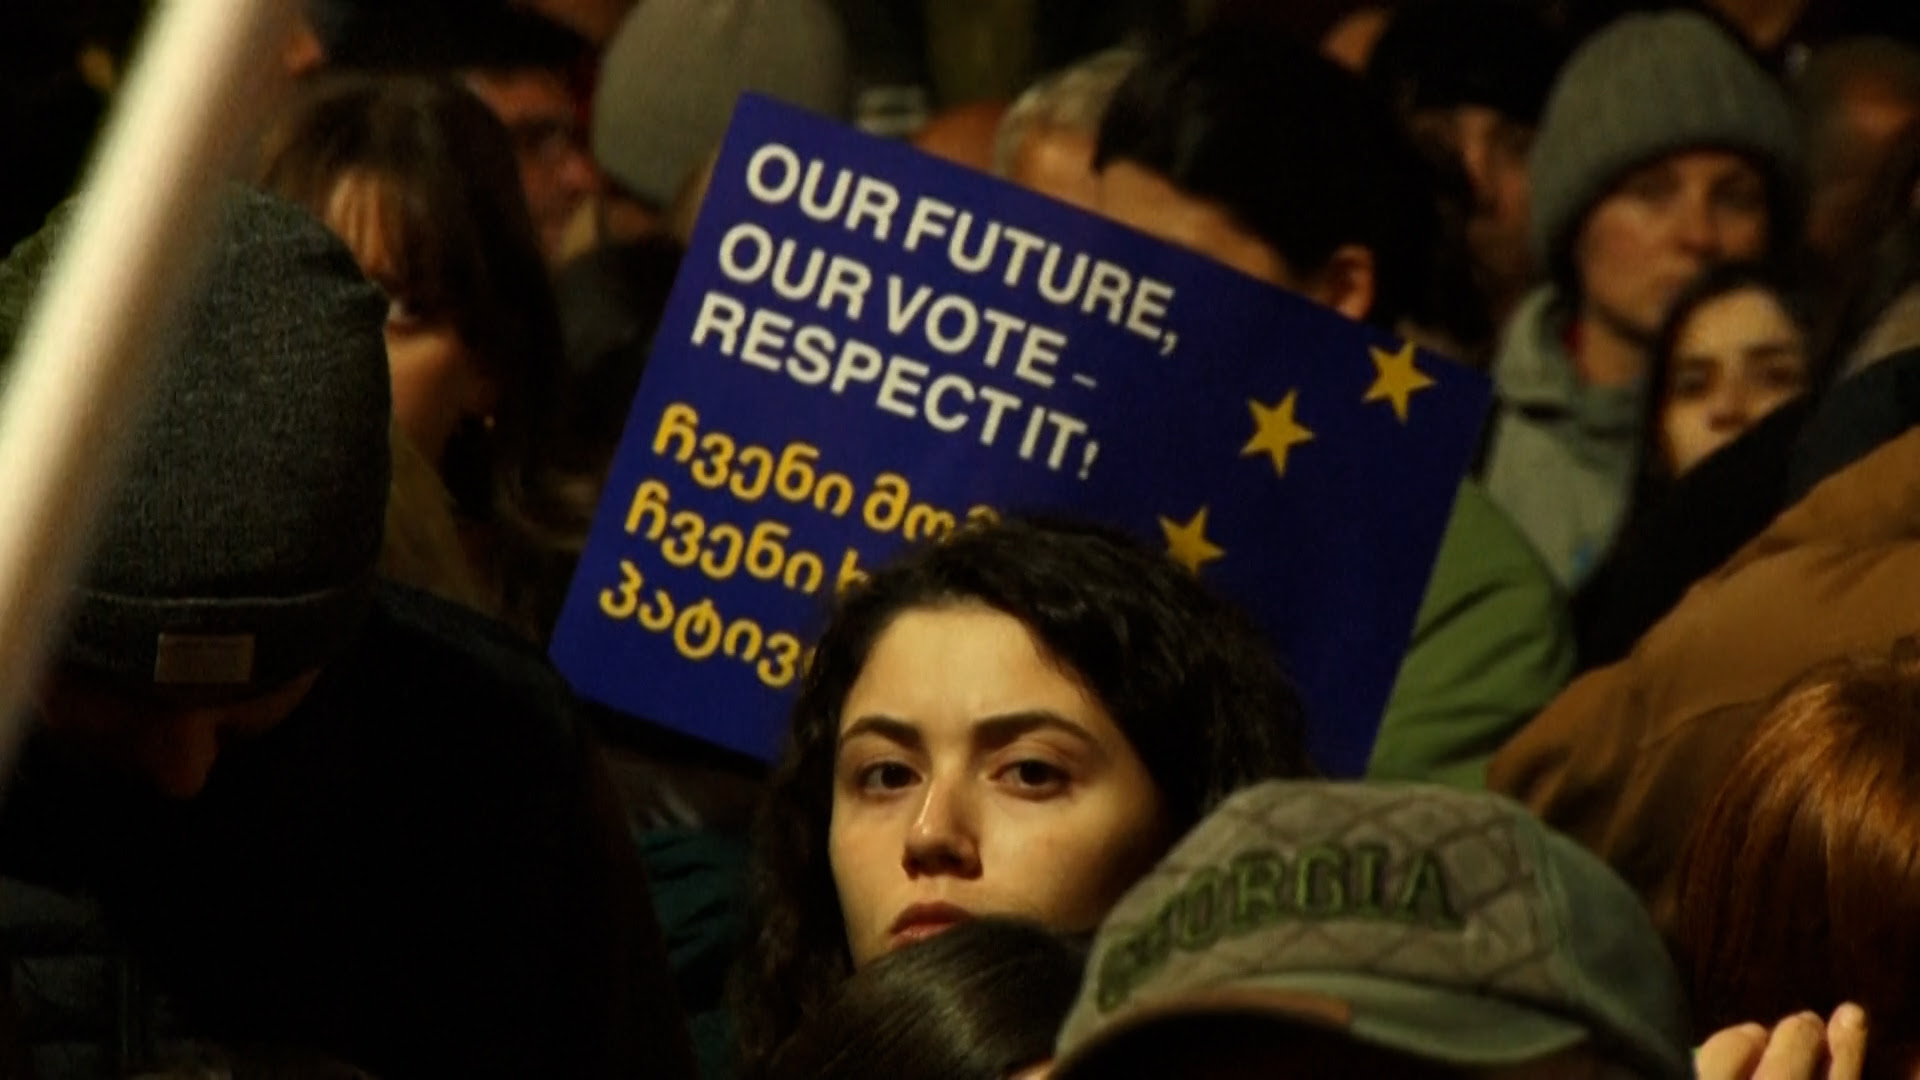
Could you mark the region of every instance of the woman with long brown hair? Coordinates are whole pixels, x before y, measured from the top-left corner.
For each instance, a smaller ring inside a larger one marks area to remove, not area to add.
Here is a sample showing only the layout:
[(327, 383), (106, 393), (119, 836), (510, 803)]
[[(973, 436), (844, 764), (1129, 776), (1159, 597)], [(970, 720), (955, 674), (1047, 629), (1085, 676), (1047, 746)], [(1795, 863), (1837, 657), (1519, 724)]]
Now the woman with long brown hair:
[(446, 489), (467, 563), (488, 607), (531, 636), (542, 636), (551, 624), (567, 564), (587, 526), (587, 499), (573, 491), (550, 456), (562, 372), (562, 338), (552, 292), (523, 195), (508, 133), (478, 99), (453, 81), (352, 74), (325, 78), (308, 87), (275, 126), (266, 142), (261, 179), (265, 188), (307, 206), (348, 242), (362, 268), (390, 297), (387, 337), (396, 423), (410, 445), (435, 471)]

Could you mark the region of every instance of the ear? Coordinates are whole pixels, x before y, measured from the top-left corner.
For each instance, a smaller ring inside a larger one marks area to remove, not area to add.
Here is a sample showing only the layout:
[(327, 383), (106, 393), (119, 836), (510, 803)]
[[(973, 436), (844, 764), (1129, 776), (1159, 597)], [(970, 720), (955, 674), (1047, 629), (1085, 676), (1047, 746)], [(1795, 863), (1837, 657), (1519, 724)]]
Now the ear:
[(1315, 273), (1304, 291), (1308, 297), (1356, 321), (1364, 321), (1372, 311), (1376, 293), (1374, 253), (1362, 246), (1348, 243), (1336, 249), (1322, 267)]

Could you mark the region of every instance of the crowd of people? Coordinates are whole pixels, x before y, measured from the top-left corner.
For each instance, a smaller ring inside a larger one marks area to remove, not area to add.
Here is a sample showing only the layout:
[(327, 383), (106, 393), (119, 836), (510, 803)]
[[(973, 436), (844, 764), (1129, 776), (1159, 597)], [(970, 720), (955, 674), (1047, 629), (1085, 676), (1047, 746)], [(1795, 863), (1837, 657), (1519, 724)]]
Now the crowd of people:
[[(160, 362), (0, 801), (0, 1076), (34, 1078), (592, 1077), (1089, 1080), (1135, 1077), (1920, 1078), (1920, 678), (1920, 44), (1908, 29), (1806, 2), (1600, 4), (1433, 0), (1349, 6), (1310, 35), (1259, 3), (1117, 4), (1077, 32), (1009, 97), (905, 94), (853, 4), (811, 0), (308, 1), (282, 59), (296, 86), (225, 189), (184, 310), (151, 340)], [(1141, 536), (1042, 512), (964, 524), (842, 588), (817, 633), (772, 767), (576, 698), (544, 657), (737, 97), (750, 89), (865, 128), (1177, 246), (1487, 373), (1494, 405), (1453, 507), (1364, 778), (1324, 777), (1285, 661), (1235, 603)], [(0, 278), (0, 357), (10, 354), (82, 199), (67, 161), (91, 122), (22, 94), (2, 115), (73, 128), (12, 150), (66, 183), (11, 193)], [(91, 44), (57, 63), (110, 91), (113, 69)], [(926, 4), (927, 29), (992, 31), (951, 4)], [(0, 61), (25, 68), (48, 39), (20, 33)]]

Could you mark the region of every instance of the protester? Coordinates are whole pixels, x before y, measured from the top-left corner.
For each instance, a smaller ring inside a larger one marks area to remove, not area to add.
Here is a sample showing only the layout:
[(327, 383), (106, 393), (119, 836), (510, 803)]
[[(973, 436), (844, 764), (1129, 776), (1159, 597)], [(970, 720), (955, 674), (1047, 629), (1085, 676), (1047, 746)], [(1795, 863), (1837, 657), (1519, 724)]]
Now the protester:
[(1675, 924), (1674, 886), (1687, 824), (1698, 821), (1710, 795), (1731, 769), (1771, 699), (1803, 671), (1848, 654), (1889, 650), (1895, 641), (1920, 632), (1920, 614), (1910, 600), (1920, 578), (1919, 489), (1911, 482), (1920, 471), (1920, 431), (1909, 430), (1820, 482), (1721, 567), (1695, 585), (1622, 661), (1579, 679), (1498, 753), (1487, 774), (1490, 788), (1518, 797), (1545, 820), (1599, 853), (1646, 898), (1657, 923), (1670, 932)]
[[(1237, 29), (1204, 34), (1149, 56), (1122, 84), (1105, 116), (1096, 157), (1103, 213), (1135, 228), (1302, 295), (1353, 319), (1391, 326), (1410, 308), (1419, 289), (1420, 229), (1410, 223), (1430, 218), (1430, 202), (1405, 180), (1410, 155), (1389, 116), (1358, 80), (1305, 48)], [(1472, 482), (1462, 485), (1369, 768), (1379, 778), (1430, 779), (1478, 787), (1488, 756), (1562, 687), (1575, 661), (1564, 601), (1526, 541)]]
[[(1920, 205), (1915, 205), (1887, 235), (1868, 286), (1853, 303), (1833, 342), (1833, 364), (1846, 365), (1796, 446), (1788, 477), (1788, 497), (1796, 497), (1920, 421)], [(1920, 176), (1920, 142), (1916, 142), (1913, 167)]]
[(1534, 251), (1551, 281), (1526, 299), (1508, 326), (1493, 368), (1499, 403), (1490, 431), (1483, 474), (1489, 491), (1536, 546), (1559, 581), (1573, 589), (1583, 582), (1614, 539), (1631, 486), (1651, 341), (1682, 287), (1711, 264), (1788, 250), (1799, 233), (1795, 179), (1800, 159), (1792, 116), (1781, 90), (1736, 41), (1703, 15), (1676, 11), (1623, 17), (1580, 46), (1555, 83), (1530, 159)]
[[(1920, 824), (1920, 750), (1913, 719), (1920, 714), (1920, 657), (1909, 640), (1887, 660), (1841, 662), (1810, 677), (1786, 695), (1753, 732), (1752, 740), (1706, 804), (1679, 863), (1677, 949), (1690, 973), (1697, 1019), (1705, 1029), (1810, 1011), (1825, 1016), (1849, 1001), (1863, 1008), (1876, 1036), (1868, 1067), (1886, 1075), (1911, 1075), (1920, 1038), (1920, 999), (1910, 981), (1915, 965), (1909, 954), (1916, 893), (1911, 830)], [(1743, 886), (1763, 877), (1770, 884), (1764, 897)], [(1906, 1055), (1907, 1061), (1880, 1060), (1887, 1053)]]
[(438, 469), (460, 525), (470, 567), (494, 611), (531, 637), (542, 637), (558, 612), (558, 597), (585, 528), (591, 491), (573, 492), (551, 462), (563, 360), (555, 304), (500, 125), (479, 102), (451, 81), (345, 75), (318, 82), (281, 118), (263, 153), (263, 185), (310, 208), (346, 239), (364, 270), (390, 297), (387, 338), (396, 419), (415, 449)]
[(1708, 271), (1681, 293), (1653, 345), (1647, 406), (1635, 486), (1617, 541), (1575, 598), (1574, 611), (1583, 669), (1618, 661), (1689, 589), (1757, 535), (1788, 505), (1788, 474), (1795, 446), (1812, 407), (1804, 398), (1824, 380), (1812, 354), (1805, 303), (1782, 274), (1762, 263), (1729, 263)]
[(550, 265), (557, 266), (569, 255), (569, 230), (589, 198), (598, 190), (599, 177), (585, 139), (582, 74), (592, 70), (593, 52), (587, 41), (567, 28), (531, 12), (511, 7), (495, 12), (476, 10), (463, 27), (457, 66), (461, 78), (506, 127), (519, 167), (519, 176), (543, 254)]
[(1307, 774), (1299, 701), (1252, 624), (1173, 561), (1102, 529), (1016, 520), (962, 528), (940, 543), (912, 553), (844, 593), (806, 672), (787, 749), (774, 773), (756, 838), (756, 938), (740, 973), (737, 1015), (748, 1072), (822, 1009), (851, 972), (970, 916), (1010, 914), (1062, 933), (1092, 930), (1122, 891), (1229, 791), (1261, 778)]
[(1037, 82), (1017, 99), (1001, 122), (994, 141), (993, 172), (1013, 183), (1088, 211), (1098, 211), (1099, 191), (1093, 162), (1101, 119), (1116, 89), (1141, 59), (1139, 50), (1127, 46), (1102, 52)]
[(844, 27), (833, 5), (820, 0), (649, 0), (634, 8), (606, 48), (594, 98), (590, 145), (609, 185), (598, 237), (603, 242), (633, 241), (658, 230), (660, 218), (693, 173), (719, 147), (740, 94), (755, 91), (842, 120), (851, 112), (850, 68)]
[(1538, 17), (1513, 0), (1425, 0), (1400, 7), (1374, 50), (1365, 75), (1393, 107), (1418, 146), (1468, 182), (1463, 206), (1442, 212), (1463, 217), (1472, 292), (1453, 299), (1472, 308), (1449, 319), (1456, 336), (1478, 349), (1491, 345), (1489, 338), (1539, 280), (1529, 241), (1530, 204), (1527, 159), (1546, 99), (1565, 50)]
[(1816, 50), (1795, 86), (1795, 101), (1807, 148), (1809, 168), (1808, 246), (1835, 272), (1840, 272), (1876, 241), (1879, 223), (1869, 208), (1877, 181), (1903, 146), (1913, 143), (1909, 126), (1920, 120), (1920, 48), (1885, 38), (1857, 38), (1832, 42)]
[[(692, 1067), (646, 890), (593, 748), (572, 714), (571, 697), (542, 659), (483, 618), (374, 581), (389, 484), (389, 387), (382, 324), (387, 305), (337, 238), (301, 208), (235, 189), (222, 197), (205, 264), (178, 319), (156, 330), (152, 409), (137, 424), (34, 709), (35, 725), (0, 809), (0, 871), (31, 883), (92, 896), (136, 959), (140, 980), (112, 993), (127, 1040), (173, 1032), (224, 1045), (277, 1045), (351, 1063), (381, 1077), (689, 1075)], [(0, 354), (10, 350), (73, 215), (70, 208), (0, 266)]]
[(1060, 1036), (1052, 1080), (1178, 1076), (1206, 1080), (1255, 1076), (1692, 1078), (1685, 999), (1665, 947), (1632, 892), (1595, 858), (1503, 798), (1421, 785), (1269, 782), (1236, 793), (1199, 825), (1117, 904), (1099, 931), (1078, 1000)]
[(1052, 1057), (1054, 1039), (1080, 987), (1085, 951), (1038, 927), (1012, 919), (988, 918), (966, 921), (930, 939), (885, 955), (850, 976), (830, 1003), (781, 1047), (765, 1074), (771, 1080), (1023, 1080), (1040, 1077)]

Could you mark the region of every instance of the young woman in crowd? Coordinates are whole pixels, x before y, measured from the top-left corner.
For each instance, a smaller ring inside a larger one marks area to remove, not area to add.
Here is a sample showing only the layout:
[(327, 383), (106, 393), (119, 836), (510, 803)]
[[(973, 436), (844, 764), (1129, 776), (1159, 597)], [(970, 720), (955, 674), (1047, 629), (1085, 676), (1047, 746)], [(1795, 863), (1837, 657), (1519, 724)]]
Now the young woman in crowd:
[(779, 1049), (766, 1073), (767, 1080), (1021, 1080), (1040, 1075), (1052, 1058), (1055, 1038), (1076, 997), (1085, 964), (1086, 949), (1030, 923), (1000, 917), (967, 921), (931, 939), (883, 956), (846, 980), (833, 1000)]
[(348, 242), (364, 270), (391, 298), (387, 335), (396, 422), (413, 449), (433, 466), (445, 487), (472, 575), (494, 611), (533, 636), (545, 633), (565, 582), (565, 553), (585, 530), (587, 508), (546, 460), (562, 371), (562, 341), (553, 298), (504, 129), (475, 97), (450, 80), (349, 75), (322, 79), (294, 104), (268, 138), (262, 178), (266, 188), (308, 206)]
[(1920, 650), (1910, 638), (1883, 660), (1843, 662), (1816, 672), (1783, 697), (1759, 727), (1695, 827), (1679, 869), (1678, 950), (1691, 975), (1696, 1023), (1704, 1030), (1750, 1020), (1767, 1023), (1808, 1011), (1825, 1017), (1849, 1001), (1863, 1009), (1872, 1034), (1867, 1054), (1868, 1076), (1920, 1076), (1920, 994), (1913, 977), (1920, 963), (1920, 868), (1913, 857), (1920, 845)]
[(1267, 646), (1248, 621), (1173, 562), (1117, 534), (1091, 527), (1018, 520), (968, 527), (887, 567), (843, 595), (810, 666), (796, 706), (789, 746), (774, 774), (755, 843), (756, 939), (736, 980), (736, 1018), (749, 1073), (826, 1004), (852, 971), (973, 916), (1010, 914), (1062, 933), (1092, 931), (1118, 896), (1218, 800), (1251, 780), (1308, 774), (1299, 703)]
[(1810, 320), (1800, 296), (1783, 274), (1764, 263), (1740, 262), (1709, 269), (1679, 295), (1653, 346), (1638, 475), (1625, 520), (1609, 556), (1575, 597), (1574, 613), (1583, 669), (1617, 661), (1693, 585), (1764, 528), (1787, 504), (1787, 478), (1792, 452), (1812, 406), (1809, 393), (1820, 380), (1808, 333)]
[(1650, 448), (1641, 469), (1647, 486), (1671, 483), (1780, 407), (1810, 389), (1814, 375), (1807, 336), (1807, 315), (1783, 276), (1760, 263), (1723, 264), (1702, 274), (1678, 299), (1656, 343), (1650, 381), (1654, 388)]

